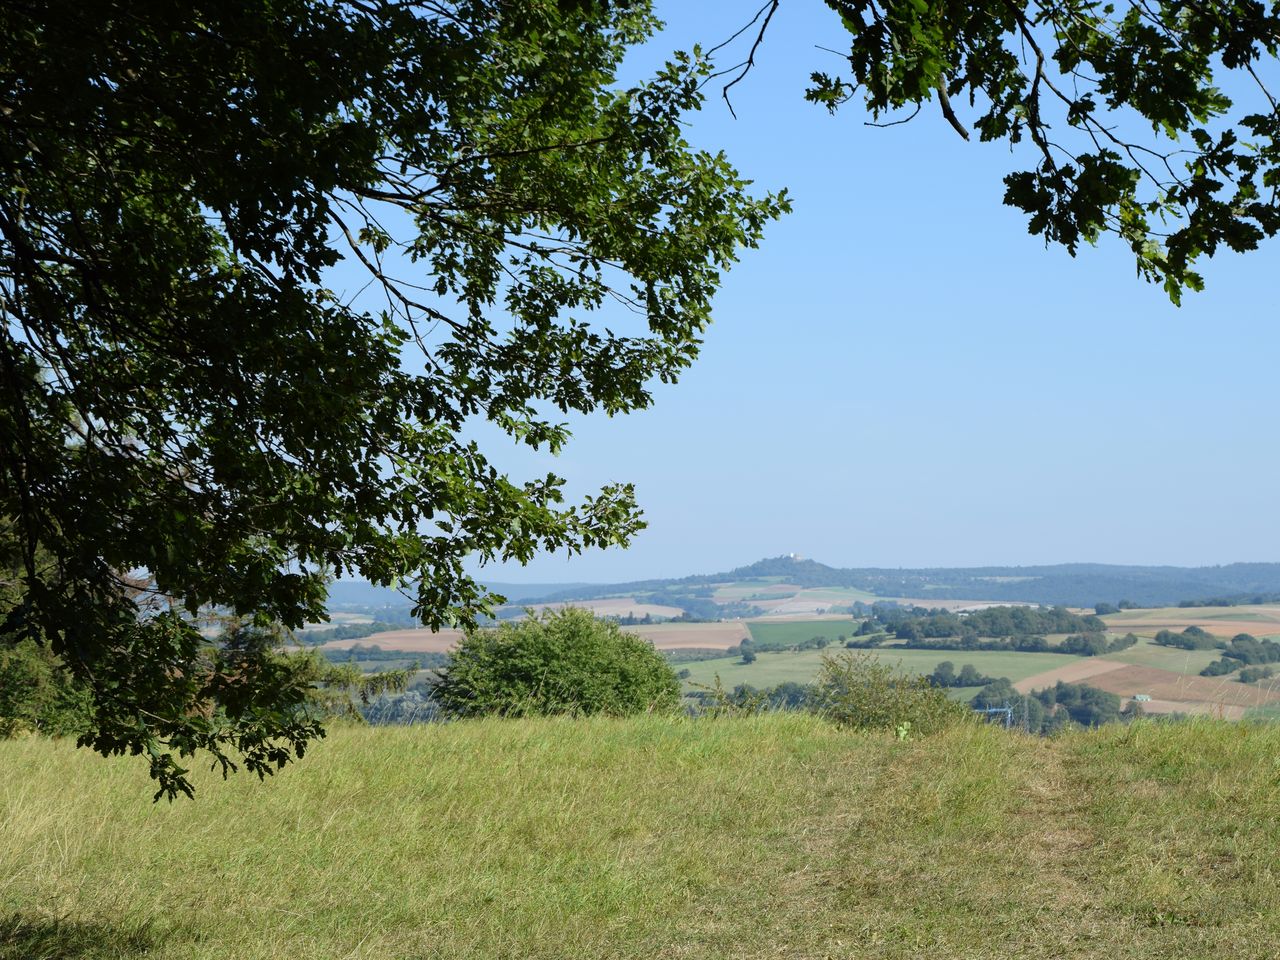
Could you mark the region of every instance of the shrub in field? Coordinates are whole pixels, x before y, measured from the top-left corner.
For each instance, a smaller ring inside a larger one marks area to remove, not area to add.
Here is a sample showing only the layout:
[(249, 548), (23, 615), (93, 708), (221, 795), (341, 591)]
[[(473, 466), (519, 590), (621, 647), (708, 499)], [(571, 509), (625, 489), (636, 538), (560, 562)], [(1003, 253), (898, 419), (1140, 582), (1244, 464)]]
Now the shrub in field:
[(655, 710), (675, 710), (680, 700), (679, 681), (668, 663), (647, 641), (621, 631), (616, 624), (598, 620), (587, 610), (569, 608), (528, 617), (519, 623), (504, 623), (495, 631), (477, 631), (468, 635), (455, 651), (434, 694), (444, 713), (451, 716), (584, 714), (626, 715)]
[(972, 714), (965, 706), (950, 699), (942, 688), (933, 685), (927, 677), (902, 675), (873, 655), (861, 652), (826, 657), (814, 686), (813, 703), (816, 709), (838, 724), (858, 729), (909, 730), (914, 733), (927, 734), (969, 718)]

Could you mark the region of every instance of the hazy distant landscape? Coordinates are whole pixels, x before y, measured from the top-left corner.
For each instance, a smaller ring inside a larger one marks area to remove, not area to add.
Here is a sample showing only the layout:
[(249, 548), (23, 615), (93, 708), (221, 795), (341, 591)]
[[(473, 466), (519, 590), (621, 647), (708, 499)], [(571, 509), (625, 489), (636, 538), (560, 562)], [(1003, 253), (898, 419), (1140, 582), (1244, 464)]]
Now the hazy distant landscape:
[[(499, 620), (519, 619), (526, 612), (579, 606), (654, 644), (679, 669), (687, 696), (715, 686), (761, 690), (813, 682), (827, 658), (854, 645), (904, 674), (930, 676), (943, 664), (973, 668), (976, 677), (1008, 680), (1011, 687), (988, 690), (983, 701), (1010, 703), (1063, 682), (1091, 687), (1115, 696), (1117, 712), (1138, 710), (1151, 715), (1200, 715), (1232, 720), (1280, 717), (1280, 676), (1239, 681), (1246, 662), (1221, 659), (1222, 648), (1240, 634), (1265, 642), (1280, 639), (1280, 564), (1245, 564), (1193, 569), (1075, 564), (1049, 567), (913, 570), (834, 569), (813, 560), (784, 555), (722, 573), (610, 585), (540, 584), (523, 588), (492, 584), (514, 602), (498, 610)], [(1065, 606), (1079, 614), (1102, 614), (1095, 624), (1102, 648), (1087, 656), (1063, 646), (1070, 633), (1047, 633), (1035, 644), (1007, 639), (1018, 634), (955, 640), (932, 650), (873, 618), (876, 603), (903, 610), (955, 613), (956, 619), (1011, 603), (1039, 607)], [(345, 626), (343, 638), (322, 641), (326, 655), (339, 662), (352, 651), (380, 650), (379, 659), (363, 659), (362, 668), (376, 672), (447, 654), (462, 639), (462, 632), (372, 625), (406, 604), (401, 594), (347, 582), (334, 596)], [(1168, 634), (1182, 634), (1188, 627), (1202, 630), (1213, 639), (1197, 650), (1168, 643)], [(982, 694), (985, 682), (951, 686), (950, 696), (967, 702)], [(1217, 662), (1233, 668), (1211, 676), (1200, 675)], [(884, 635), (875, 646), (860, 647), (863, 636)], [(321, 628), (301, 635), (318, 640), (326, 635)], [(999, 641), (1009, 649), (980, 649)]]

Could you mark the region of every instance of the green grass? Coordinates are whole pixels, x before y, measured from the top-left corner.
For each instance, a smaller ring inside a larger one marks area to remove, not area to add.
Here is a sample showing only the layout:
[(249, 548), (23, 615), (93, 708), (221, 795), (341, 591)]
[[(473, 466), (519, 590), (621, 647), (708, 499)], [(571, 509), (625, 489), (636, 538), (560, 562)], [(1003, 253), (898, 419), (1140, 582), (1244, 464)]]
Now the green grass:
[(1105, 654), (1105, 659), (1136, 665), (1152, 667), (1190, 675), (1199, 674), (1204, 667), (1221, 656), (1221, 650), (1184, 650), (1179, 648), (1159, 646), (1145, 639), (1140, 639), (1138, 643), (1126, 650)]
[(758, 646), (764, 649), (790, 646), (807, 641), (817, 636), (825, 636), (834, 643), (839, 635), (853, 636), (858, 626), (849, 616), (832, 619), (785, 621), (749, 621), (747, 625), (754, 641)]
[(137, 760), (105, 760), (39, 739), (0, 743), (0, 952), (4, 960), (374, 958), (583, 958), (863, 958), (1208, 960), (1273, 957), (1280, 938), (1274, 852), (1280, 845), (1280, 793), (1275, 787), (1280, 728), (1208, 722), (1133, 725), (1042, 741), (975, 724), (913, 742), (841, 732), (811, 717), (773, 714), (755, 718), (484, 722), (395, 729), (339, 729), (306, 760), (266, 783), (201, 775), (197, 801), (155, 806)]
[[(811, 681), (820, 669), (823, 656), (848, 652), (842, 646), (832, 645), (825, 649), (791, 652), (764, 652), (751, 664), (742, 664), (739, 658), (729, 657), (684, 664), (691, 672), (686, 684), (712, 684), (717, 673), (726, 688), (745, 683), (760, 688), (787, 681), (805, 683)], [(987, 677), (1006, 677), (1015, 681), (1074, 662), (1080, 658), (1050, 653), (1023, 653), (1000, 651), (938, 651), (895, 648), (870, 651), (891, 663), (900, 663), (903, 672), (929, 674), (943, 661), (951, 661), (958, 671), (964, 664), (971, 664)]]

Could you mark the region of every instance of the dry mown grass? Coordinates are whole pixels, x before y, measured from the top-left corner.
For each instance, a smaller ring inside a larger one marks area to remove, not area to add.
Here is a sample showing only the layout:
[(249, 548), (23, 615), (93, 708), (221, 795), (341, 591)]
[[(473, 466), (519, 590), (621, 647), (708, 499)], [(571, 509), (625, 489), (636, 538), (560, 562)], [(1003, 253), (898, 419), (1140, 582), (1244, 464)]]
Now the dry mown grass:
[(1207, 722), (1173, 726), (1144, 723), (1045, 741), (968, 724), (917, 743), (841, 732), (810, 717), (774, 715), (729, 720), (513, 721), (388, 730), (340, 730), (312, 757), (269, 783), (203, 781), (197, 802), (153, 807), (136, 763), (103, 761), (47, 741), (0, 742), (0, 957), (6, 958), (494, 958), (788, 957), (799, 958), (1274, 958), (1280, 938), (1275, 850), (1280, 848), (1280, 729)]

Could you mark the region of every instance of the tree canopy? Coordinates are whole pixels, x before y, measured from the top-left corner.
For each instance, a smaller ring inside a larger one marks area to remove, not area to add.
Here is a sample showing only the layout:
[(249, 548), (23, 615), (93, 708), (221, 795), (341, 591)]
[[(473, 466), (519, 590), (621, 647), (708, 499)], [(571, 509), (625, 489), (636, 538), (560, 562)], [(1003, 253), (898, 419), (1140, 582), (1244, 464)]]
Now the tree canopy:
[[(695, 356), (721, 274), (786, 206), (785, 195), (754, 196), (724, 156), (689, 147), (680, 120), (700, 103), (708, 60), (679, 54), (649, 81), (625, 88), (616, 78), (624, 53), (656, 28), (647, 3), (336, 0), (49, 3), (0, 8), (0, 357), (5, 395), (0, 417), (0, 515), (12, 519), (13, 591), (0, 613), (3, 635), (46, 643), (93, 693), (94, 721), (82, 740), (101, 751), (146, 753), (165, 793), (188, 789), (178, 758), (202, 748), (263, 775), (300, 751), (320, 728), (305, 718), (306, 676), (284, 669), (253, 630), (240, 642), (209, 646), (196, 618), (209, 608), (291, 628), (323, 619), (329, 578), (355, 574), (381, 585), (410, 585), (423, 623), (472, 625), (493, 601), (464, 570), (464, 560), (526, 560), (538, 550), (625, 544), (642, 525), (629, 485), (615, 485), (570, 506), (555, 475), (520, 481), (497, 472), (468, 429), (483, 420), (532, 448), (558, 450), (568, 438), (560, 418), (569, 411), (621, 413), (648, 405), (653, 381), (673, 381)], [(343, 259), (364, 269), (365, 297), (333, 287), (333, 268)]]
[[(814, 71), (807, 97), (833, 110), (860, 99), (876, 124), (890, 125), (914, 118), (930, 101), (960, 137), (1029, 145), (1035, 166), (1006, 176), (1005, 202), (1027, 213), (1029, 230), (1073, 252), (1111, 232), (1131, 248), (1139, 274), (1162, 284), (1173, 301), (1204, 284), (1195, 262), (1224, 248), (1246, 252), (1280, 230), (1280, 113), (1274, 92), (1280, 48), (1280, 4), (1241, 0), (825, 0), (845, 29), (838, 52), (824, 39), (823, 49), (844, 61), (842, 69)], [(752, 66), (781, 0), (767, 0), (755, 16), (752, 45), (743, 62), (727, 71), (725, 97)]]

